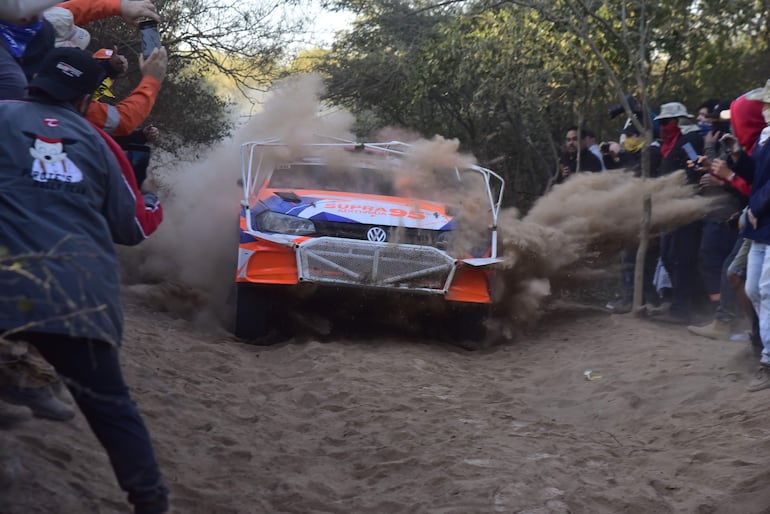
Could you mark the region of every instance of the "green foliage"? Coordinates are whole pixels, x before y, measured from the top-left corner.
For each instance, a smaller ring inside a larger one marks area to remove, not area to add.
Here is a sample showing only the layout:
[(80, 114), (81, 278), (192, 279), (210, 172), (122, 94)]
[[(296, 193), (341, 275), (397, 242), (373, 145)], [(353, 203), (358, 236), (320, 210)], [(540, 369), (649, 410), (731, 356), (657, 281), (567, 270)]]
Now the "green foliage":
[(704, 98), (731, 98), (764, 83), (768, 53), (767, 5), (751, 0), (735, 0), (726, 5), (715, 0), (616, 1), (604, 0), (515, 0), (505, 3), (451, 2), (432, 8), (427, 2), (402, 0), (337, 0), (332, 4), (358, 13), (355, 27), (337, 40), (325, 60), (315, 67), (327, 76), (327, 99), (364, 117), (363, 127), (392, 125), (415, 130), (428, 137), (437, 134), (459, 138), (465, 150), (473, 152), (482, 162), (504, 173), (517, 204), (524, 207), (541, 192), (554, 169), (566, 126), (584, 122), (606, 139), (615, 139), (624, 119), (610, 119), (606, 109), (628, 93), (643, 94), (652, 107), (677, 99), (694, 109)]
[[(301, 29), (303, 19), (289, 22), (278, 15), (279, 8), (296, 2), (254, 2), (244, 3), (233, 0), (155, 0), (162, 20), (158, 29), (169, 56), (168, 72), (155, 106), (147, 122), (155, 124), (162, 132), (161, 144), (173, 152), (182, 141), (186, 145), (208, 145), (227, 135), (231, 128), (230, 115), (232, 95), (223, 95), (223, 75), (231, 81), (229, 87), (245, 92), (266, 89), (279, 72), (276, 63), (283, 57), (288, 38)], [(127, 25), (121, 18), (114, 17), (87, 25), (92, 37), (90, 50), (116, 47), (129, 61), (129, 75), (117, 81), (113, 89), (118, 101), (128, 95), (141, 79), (138, 62), (141, 43), (136, 27)]]

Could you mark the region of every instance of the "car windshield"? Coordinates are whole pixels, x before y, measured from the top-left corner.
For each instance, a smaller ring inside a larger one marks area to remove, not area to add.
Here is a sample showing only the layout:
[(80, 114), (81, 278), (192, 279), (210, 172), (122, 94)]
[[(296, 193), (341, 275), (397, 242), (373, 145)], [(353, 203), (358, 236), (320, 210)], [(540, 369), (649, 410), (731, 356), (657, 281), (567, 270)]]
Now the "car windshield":
[(322, 164), (295, 163), (281, 165), (275, 168), (270, 177), (268, 187), (275, 189), (291, 189), (331, 191), (378, 195), (387, 195), (391, 196), (395, 194), (393, 172), (369, 168), (348, 168), (336, 166), (332, 168)]
[(462, 170), (459, 175), (453, 170), (434, 170), (430, 173), (396, 168), (382, 169), (371, 167), (349, 166), (330, 166), (320, 163), (293, 163), (278, 165), (273, 171), (269, 180), (268, 187), (275, 189), (300, 190), (314, 190), (416, 198), (447, 203), (454, 203), (458, 200), (457, 196), (467, 197), (478, 188), (483, 188), (483, 181), (478, 173)]

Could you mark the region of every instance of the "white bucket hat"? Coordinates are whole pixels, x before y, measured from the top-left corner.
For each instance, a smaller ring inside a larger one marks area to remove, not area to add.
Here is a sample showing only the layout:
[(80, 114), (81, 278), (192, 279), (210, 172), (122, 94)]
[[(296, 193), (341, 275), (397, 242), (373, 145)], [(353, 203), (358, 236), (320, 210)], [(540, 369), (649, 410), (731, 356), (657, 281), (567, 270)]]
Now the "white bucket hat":
[(72, 13), (67, 9), (60, 7), (53, 7), (43, 12), (45, 19), (51, 23), (55, 30), (55, 47), (70, 47), (79, 48), (85, 50), (90, 42), (90, 35), (88, 31), (75, 25)]
[(682, 117), (691, 119), (695, 117), (688, 113), (686, 107), (682, 103), (676, 102), (672, 102), (661, 105), (661, 109), (659, 114), (653, 119), (657, 120), (675, 118), (682, 118)]

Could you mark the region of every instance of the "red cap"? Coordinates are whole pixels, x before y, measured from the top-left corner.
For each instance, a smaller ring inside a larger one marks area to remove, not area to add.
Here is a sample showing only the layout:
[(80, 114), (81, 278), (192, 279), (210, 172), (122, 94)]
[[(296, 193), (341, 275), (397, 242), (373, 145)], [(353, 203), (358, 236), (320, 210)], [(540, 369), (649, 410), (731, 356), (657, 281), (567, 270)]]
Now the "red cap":
[(110, 59), (114, 55), (114, 51), (115, 50), (111, 49), (102, 48), (93, 53), (93, 58), (96, 59)]

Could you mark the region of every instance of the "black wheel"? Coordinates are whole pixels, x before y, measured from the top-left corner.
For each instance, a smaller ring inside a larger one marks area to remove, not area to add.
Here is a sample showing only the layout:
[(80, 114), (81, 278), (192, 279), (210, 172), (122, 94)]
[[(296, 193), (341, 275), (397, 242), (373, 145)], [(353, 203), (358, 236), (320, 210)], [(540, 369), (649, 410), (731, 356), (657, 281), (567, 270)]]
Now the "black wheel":
[(271, 305), (269, 294), (267, 289), (258, 285), (247, 283), (238, 283), (236, 295), (236, 310), (234, 334), (237, 337), (246, 340), (254, 340), (268, 334), (268, 323)]
[(486, 342), (487, 332), (487, 319), (490, 313), (490, 306), (486, 304), (463, 303), (452, 306), (448, 311), (449, 317), (446, 325), (450, 330), (449, 335), (450, 341), (461, 346), (470, 349), (475, 349), (482, 348)]

